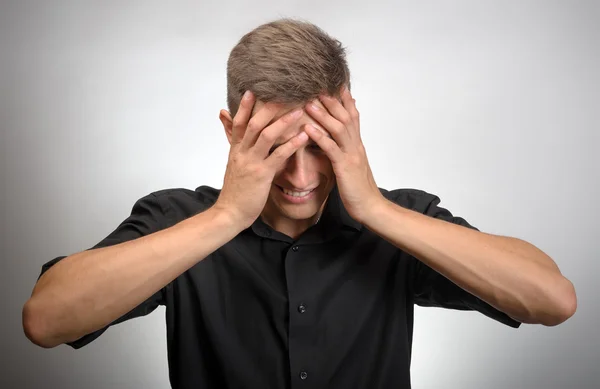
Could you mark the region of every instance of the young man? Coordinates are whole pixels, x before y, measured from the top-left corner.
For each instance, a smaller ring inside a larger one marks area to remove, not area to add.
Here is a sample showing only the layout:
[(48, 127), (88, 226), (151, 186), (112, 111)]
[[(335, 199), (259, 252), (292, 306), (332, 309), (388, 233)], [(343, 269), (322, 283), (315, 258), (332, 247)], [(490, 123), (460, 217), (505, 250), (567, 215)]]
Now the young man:
[(515, 329), (522, 323), (559, 324), (574, 314), (577, 302), (573, 285), (563, 276), (552, 259), (532, 245), (519, 239), (483, 233), (439, 205), (439, 197), (417, 189), (380, 190), (374, 181), (360, 135), (359, 115), (350, 91), (350, 75), (341, 44), (312, 24), (284, 19), (263, 25), (244, 36), (229, 56), (227, 75), (228, 110), (219, 114), (231, 147), (222, 190), (201, 186), (195, 190), (163, 189), (137, 200), (128, 218), (92, 249), (46, 262), (31, 297), (23, 308), (24, 331), (30, 340), (45, 348), (65, 343), (77, 349), (93, 341), (111, 325), (152, 312), (158, 305), (165, 305), (170, 379), (173, 388), (367, 388), (410, 387), (410, 363), (414, 304), (477, 311)]

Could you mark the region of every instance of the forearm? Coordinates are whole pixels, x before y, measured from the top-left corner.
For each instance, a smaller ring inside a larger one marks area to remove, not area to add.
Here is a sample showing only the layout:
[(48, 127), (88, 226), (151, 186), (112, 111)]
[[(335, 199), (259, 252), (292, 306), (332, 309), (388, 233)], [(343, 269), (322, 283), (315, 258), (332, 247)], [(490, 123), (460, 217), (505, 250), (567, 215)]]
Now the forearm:
[(524, 323), (539, 323), (547, 325), (555, 325), (567, 319), (574, 311), (576, 303), (574, 288), (570, 281), (563, 277), (553, 260), (533, 245), (516, 238), (488, 234), (426, 216), (399, 206), (386, 200), (380, 203), (366, 223), (367, 227), (397, 247), (412, 255), (462, 288), (512, 317)]
[(117, 245), (76, 253), (58, 262), (41, 276), (23, 310), (23, 323), (26, 334), (35, 343), (43, 347), (53, 347), (59, 344), (74, 340), (103, 327), (130, 311), (188, 269), (233, 238), (241, 230), (226, 213), (210, 209), (170, 228)]

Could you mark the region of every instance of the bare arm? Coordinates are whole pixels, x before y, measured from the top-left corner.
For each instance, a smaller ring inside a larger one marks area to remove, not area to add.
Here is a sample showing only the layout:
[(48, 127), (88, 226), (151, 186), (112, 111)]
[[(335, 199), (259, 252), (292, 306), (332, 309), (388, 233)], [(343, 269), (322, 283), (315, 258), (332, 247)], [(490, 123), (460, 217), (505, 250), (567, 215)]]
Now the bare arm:
[(555, 262), (548, 256), (532, 244), (516, 238), (487, 234), (423, 215), (395, 204), (385, 199), (378, 207), (373, 207), (373, 213), (365, 220), (365, 224), (373, 231), (401, 249), (411, 254), (462, 288), (519, 321), (525, 323), (553, 326), (562, 323), (574, 314), (577, 306), (577, 299), (573, 284), (563, 276)]
[(34, 343), (42, 347), (49, 348), (74, 340), (104, 327), (136, 307), (177, 277), (237, 235), (243, 228), (228, 213), (213, 207), (169, 228), (117, 245), (80, 252), (65, 258), (46, 271), (39, 279), (30, 298), (23, 307), (23, 325), (26, 336)]
[(303, 132), (285, 142), (270, 153), (276, 139), (300, 118), (303, 111), (298, 109), (284, 115), (270, 124), (278, 108), (277, 104), (266, 103), (251, 119), (250, 117), (256, 98), (249, 90), (244, 96), (234, 121), (222, 113), (231, 147), (222, 190), (215, 204), (208, 210), (185, 220), (172, 227), (112, 246), (77, 253), (63, 259), (46, 271), (39, 279), (30, 298), (23, 307), (23, 324), (26, 335), (35, 344), (48, 348), (73, 341), (102, 328), (129, 312), (197, 263), (232, 239), (256, 220), (265, 206), (275, 173), (282, 168), (288, 158), (307, 142), (308, 136)]

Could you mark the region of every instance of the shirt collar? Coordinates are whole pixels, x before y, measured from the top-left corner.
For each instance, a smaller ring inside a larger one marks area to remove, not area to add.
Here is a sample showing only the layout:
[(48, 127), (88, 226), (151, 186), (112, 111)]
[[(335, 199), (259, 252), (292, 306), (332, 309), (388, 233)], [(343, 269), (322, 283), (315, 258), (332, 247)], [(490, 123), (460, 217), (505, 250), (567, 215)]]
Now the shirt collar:
[(337, 223), (339, 225), (350, 227), (358, 231), (362, 230), (362, 224), (351, 217), (348, 213), (342, 201), (339, 193), (339, 189), (336, 183), (331, 191), (321, 220), (324, 218), (334, 219)]

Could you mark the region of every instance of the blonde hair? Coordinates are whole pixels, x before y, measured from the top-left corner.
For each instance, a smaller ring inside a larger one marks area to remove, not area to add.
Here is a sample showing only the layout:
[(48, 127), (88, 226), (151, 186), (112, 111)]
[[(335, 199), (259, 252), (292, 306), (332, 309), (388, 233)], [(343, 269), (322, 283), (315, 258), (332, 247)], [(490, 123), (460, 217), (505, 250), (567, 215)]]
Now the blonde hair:
[(337, 98), (344, 84), (350, 89), (350, 74), (346, 58), (346, 50), (339, 41), (331, 37), (313, 23), (297, 20), (284, 18), (261, 25), (243, 36), (232, 50), (227, 63), (227, 104), (233, 118), (237, 112), (242, 95), (247, 90), (251, 90), (259, 101), (289, 104), (300, 104), (315, 99), (321, 92)]

